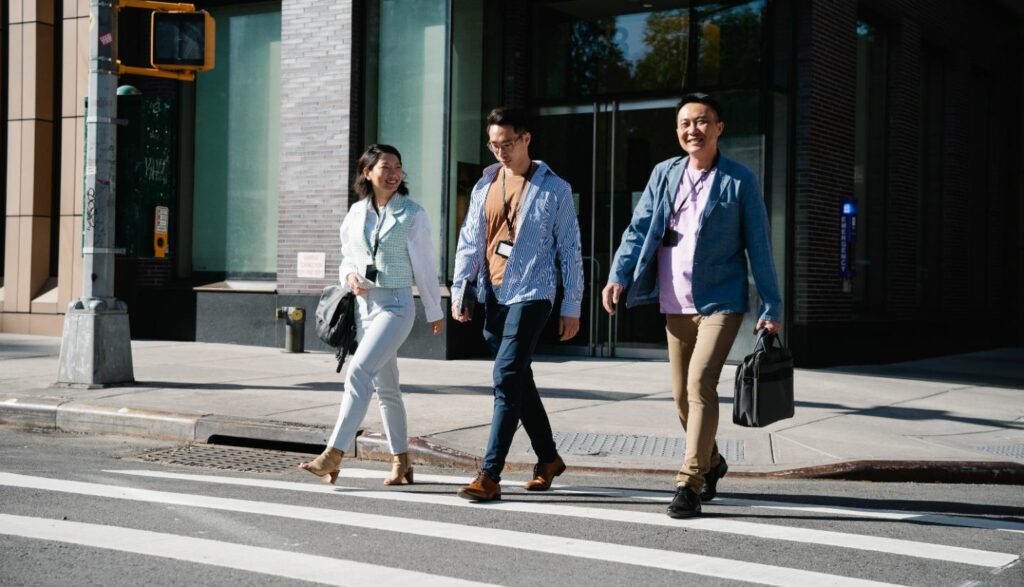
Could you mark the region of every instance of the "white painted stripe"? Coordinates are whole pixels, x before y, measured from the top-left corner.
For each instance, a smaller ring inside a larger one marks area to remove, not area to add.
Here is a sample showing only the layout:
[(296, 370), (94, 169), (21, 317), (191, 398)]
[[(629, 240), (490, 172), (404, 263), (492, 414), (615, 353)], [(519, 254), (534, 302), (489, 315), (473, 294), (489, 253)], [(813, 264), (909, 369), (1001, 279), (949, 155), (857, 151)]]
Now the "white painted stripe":
[(157, 503), (281, 517), (299, 520), (394, 532), (566, 556), (660, 569), (745, 582), (780, 586), (805, 585), (866, 586), (887, 584), (822, 573), (700, 555), (499, 529), (448, 523), (274, 503), (194, 495), (52, 479), (0, 472), (0, 485), (152, 503)]
[(442, 587), (451, 585), (472, 586), (479, 585), (479, 581), (469, 581), (341, 559), (205, 539), (119, 527), (49, 519), (0, 514), (0, 534), (67, 543), (234, 569), (323, 584), (359, 586), (368, 584), (401, 587), (408, 585), (428, 585)]
[[(1018, 533), (1024, 533), (1024, 522), (1008, 520), (937, 514), (922, 512), (894, 510), (880, 510), (842, 506), (824, 506), (817, 504), (729, 498), (719, 496), (713, 501), (714, 506), (744, 507), (878, 519), (995, 530)], [(672, 496), (672, 492), (653, 490), (632, 490), (604, 487), (576, 486), (553, 484), (552, 493), (599, 495), (668, 503)], [(462, 485), (469, 481), (468, 477), (422, 474), (416, 474), (416, 480), (427, 483)], [(340, 477), (356, 479), (380, 479), (385, 472), (370, 469), (342, 469)], [(525, 481), (502, 479), (502, 486), (522, 485)]]
[(441, 495), (425, 493), (407, 493), (399, 491), (375, 491), (352, 487), (331, 486), (250, 478), (197, 475), (165, 472), (121, 470), (112, 472), (139, 476), (320, 493), (344, 492), (345, 496), (467, 508), (487, 507), (489, 511), (500, 511), (559, 516), (736, 534), (744, 536), (853, 549), (997, 568), (1016, 560), (1018, 555), (883, 537), (879, 537), (797, 527), (779, 526), (734, 520), (703, 517), (681, 520), (673, 519), (664, 514), (622, 509), (604, 509), (589, 507), (520, 501), (502, 501), (485, 504), (475, 504), (454, 495)]

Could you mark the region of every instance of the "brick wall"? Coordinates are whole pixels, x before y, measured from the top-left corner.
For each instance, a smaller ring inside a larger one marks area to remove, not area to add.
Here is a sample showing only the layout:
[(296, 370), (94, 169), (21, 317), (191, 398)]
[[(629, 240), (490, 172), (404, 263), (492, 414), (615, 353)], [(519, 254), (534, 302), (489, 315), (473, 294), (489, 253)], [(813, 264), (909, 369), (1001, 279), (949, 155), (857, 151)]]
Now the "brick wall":
[[(353, 49), (353, 9), (351, 0), (282, 0), (281, 58), (281, 131), (277, 282), (280, 293), (315, 292), (338, 279), (337, 270), (340, 259), (338, 228), (348, 205), (349, 181), (351, 165), (350, 110)], [(296, 276), (296, 260), (298, 252), (326, 252), (326, 276), (324, 280), (300, 279)]]
[(856, 4), (843, 0), (808, 0), (798, 4), (798, 35), (796, 111), (795, 188), (793, 227), (793, 320), (798, 323), (847, 320), (851, 317), (851, 296), (842, 292), (838, 277), (839, 251), (838, 200), (853, 191), (855, 79), (856, 67)]
[[(993, 318), (1018, 304), (1022, 283), (1015, 277), (1024, 260), (1020, 245), (1022, 205), (1021, 140), (1021, 95), (1024, 16), (995, 1), (973, 4), (968, 8), (956, 1), (865, 0), (859, 4), (840, 0), (799, 0), (794, 167), (796, 171), (793, 226), (793, 318), (806, 349), (813, 350), (814, 333), (850, 334), (860, 341), (895, 346), (882, 340), (897, 330), (912, 331), (923, 326), (950, 339), (959, 336), (940, 324), (973, 322), (975, 332), (962, 329), (973, 341), (948, 343), (943, 350), (952, 351), (1020, 340), (1021, 311), (1015, 311), (1009, 323), (989, 319), (991, 325), (978, 330), (976, 318)], [(888, 39), (885, 211), (885, 302), (883, 311), (871, 319), (885, 321), (891, 330), (877, 333), (859, 323), (849, 295), (842, 293), (838, 276), (838, 197), (852, 192), (853, 180), (857, 10), (871, 14)], [(921, 158), (925, 147), (921, 129), (923, 46), (927, 43), (943, 55), (943, 142), (941, 154), (941, 299), (939, 311), (922, 309), (918, 266), (922, 236), (921, 206), (935, 196), (922, 194)], [(902, 352), (921, 351), (930, 344), (905, 341), (911, 345)]]

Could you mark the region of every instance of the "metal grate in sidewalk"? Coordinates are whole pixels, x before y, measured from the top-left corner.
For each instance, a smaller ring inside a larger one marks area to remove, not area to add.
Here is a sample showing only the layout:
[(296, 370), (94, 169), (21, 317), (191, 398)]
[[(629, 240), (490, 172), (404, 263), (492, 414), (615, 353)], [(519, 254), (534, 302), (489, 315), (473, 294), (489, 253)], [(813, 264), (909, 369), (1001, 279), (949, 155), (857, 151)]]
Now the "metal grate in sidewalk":
[[(560, 454), (586, 456), (667, 459), (682, 459), (685, 455), (685, 439), (681, 437), (664, 437), (640, 435), (615, 435), (611, 434), (555, 431), (554, 436), (557, 450)], [(730, 462), (739, 462), (744, 460), (744, 444), (743, 440), (718, 439), (719, 452)]]
[(293, 469), (301, 462), (310, 460), (311, 455), (300, 453), (205, 444), (188, 444), (171, 448), (149, 451), (125, 458), (131, 460), (185, 466), (246, 472), (280, 472)]
[(1011, 444), (1007, 445), (992, 445), (975, 447), (975, 449), (984, 452), (1017, 460), (1024, 460), (1024, 444)]

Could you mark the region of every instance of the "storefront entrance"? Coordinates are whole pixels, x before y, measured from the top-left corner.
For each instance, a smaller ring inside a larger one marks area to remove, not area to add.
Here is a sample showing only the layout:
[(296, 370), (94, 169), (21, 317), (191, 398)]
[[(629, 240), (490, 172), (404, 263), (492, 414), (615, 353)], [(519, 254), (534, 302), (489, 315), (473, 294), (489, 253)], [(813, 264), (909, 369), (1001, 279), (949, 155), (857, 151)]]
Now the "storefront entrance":
[[(615, 252), (656, 163), (683, 153), (675, 134), (675, 108), (680, 94), (698, 89), (714, 94), (723, 105), (727, 128), (721, 142), (723, 153), (747, 166), (779, 190), (772, 222), (779, 220), (776, 257), (784, 260), (785, 141), (776, 140), (772, 146), (783, 147), (776, 162), (768, 160), (768, 146), (773, 133), (786, 133), (784, 97), (775, 100), (764, 91), (767, 3), (763, 0), (707, 3), (601, 1), (589, 2), (535, 2), (532, 7), (530, 52), (532, 65), (528, 99), (535, 126), (531, 152), (572, 184), (581, 230), (586, 287), (579, 336), (569, 344), (557, 342), (557, 317), (552, 318), (541, 351), (611, 357), (664, 358), (665, 350), (664, 318), (653, 304), (608, 315), (601, 306), (601, 294)], [(748, 313), (749, 328), (744, 328), (733, 354), (740, 357), (749, 351), (754, 316)], [(781, 281), (785, 263), (779, 263)]]
[[(713, 94), (723, 106), (726, 129), (720, 143), (723, 153), (752, 169), (763, 184), (771, 218), (780, 282), (785, 286), (786, 193), (788, 189), (790, 60), (779, 57), (792, 50), (792, 8), (790, 0), (659, 1), (601, 0), (536, 0), (528, 2), (486, 2), (482, 0), (453, 0), (451, 16), (449, 123), (446, 148), (448, 153), (446, 250), (447, 276), (453, 272), (455, 244), (473, 186), (483, 169), (495, 160), (484, 147), (486, 113), (497, 104), (524, 105), (533, 117), (531, 156), (543, 160), (572, 187), (581, 230), (586, 288), (578, 337), (564, 344), (558, 341), (558, 315), (553, 315), (541, 343), (540, 352), (609, 357), (665, 357), (664, 319), (656, 305), (624, 310), (612, 318), (601, 308), (600, 297), (614, 253), (656, 163), (683, 153), (675, 136), (675, 107), (681, 94), (698, 90)], [(749, 353), (752, 323), (735, 347), (734, 356)], [(410, 173), (426, 177), (433, 168), (411, 169)]]

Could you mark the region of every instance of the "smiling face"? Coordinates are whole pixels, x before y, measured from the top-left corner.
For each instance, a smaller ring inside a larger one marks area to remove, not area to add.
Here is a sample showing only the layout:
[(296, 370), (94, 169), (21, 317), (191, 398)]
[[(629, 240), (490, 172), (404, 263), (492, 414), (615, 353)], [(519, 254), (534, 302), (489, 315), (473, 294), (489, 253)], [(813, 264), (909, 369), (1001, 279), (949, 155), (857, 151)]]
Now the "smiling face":
[(364, 170), (364, 176), (369, 180), (378, 196), (389, 198), (397, 191), (404, 178), (404, 173), (400, 159), (395, 154), (384, 152), (373, 167)]
[(677, 124), (676, 131), (679, 142), (684, 151), (693, 156), (701, 156), (705, 154), (712, 156), (717, 152), (718, 139), (724, 129), (724, 123), (718, 120), (716, 112), (707, 105), (696, 102), (692, 102), (684, 105), (677, 114)]

